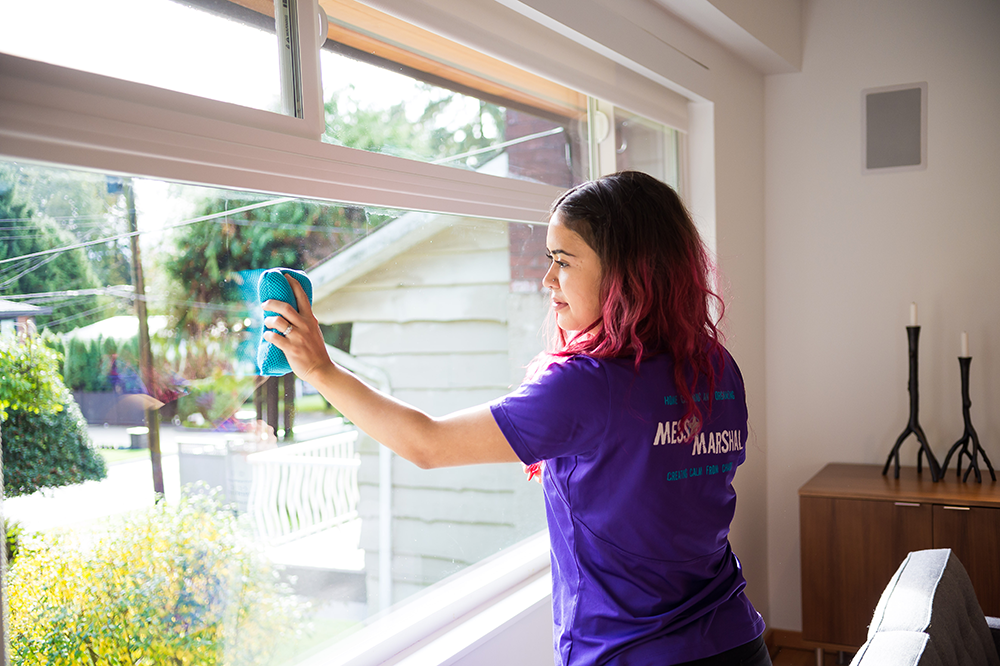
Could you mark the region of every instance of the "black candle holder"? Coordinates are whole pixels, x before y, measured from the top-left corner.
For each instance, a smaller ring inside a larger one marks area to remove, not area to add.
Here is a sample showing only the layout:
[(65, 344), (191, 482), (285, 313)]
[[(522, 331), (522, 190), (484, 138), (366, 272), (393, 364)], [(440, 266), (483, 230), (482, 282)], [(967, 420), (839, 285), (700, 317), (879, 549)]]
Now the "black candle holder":
[(899, 449), (904, 440), (911, 434), (915, 435), (920, 445), (917, 458), (917, 472), (922, 474), (922, 457), (926, 454), (932, 482), (938, 482), (942, 477), (942, 471), (930, 448), (925, 435), (918, 421), (919, 401), (918, 378), (918, 347), (920, 326), (907, 326), (909, 353), (909, 376), (908, 389), (910, 397), (910, 412), (908, 424), (897, 440), (887, 459), (882, 472), (883, 476), (887, 474), (891, 462), (895, 459), (895, 478), (899, 479), (900, 467)]
[[(970, 414), (971, 400), (969, 396), (969, 377), (971, 361), (971, 357), (959, 357), (964, 424), (964, 434), (950, 449), (945, 459), (942, 468), (942, 473), (946, 472), (953, 454), (958, 453), (956, 460), (956, 475), (961, 477), (962, 455), (966, 456), (969, 460), (969, 464), (962, 481), (967, 482), (970, 472), (974, 470), (976, 481), (982, 484), (982, 477), (978, 463), (978, 456), (981, 454), (993, 481), (997, 480), (996, 474), (985, 451), (981, 446), (976, 432), (971, 422)], [(972, 443), (972, 452), (968, 451), (970, 442)]]

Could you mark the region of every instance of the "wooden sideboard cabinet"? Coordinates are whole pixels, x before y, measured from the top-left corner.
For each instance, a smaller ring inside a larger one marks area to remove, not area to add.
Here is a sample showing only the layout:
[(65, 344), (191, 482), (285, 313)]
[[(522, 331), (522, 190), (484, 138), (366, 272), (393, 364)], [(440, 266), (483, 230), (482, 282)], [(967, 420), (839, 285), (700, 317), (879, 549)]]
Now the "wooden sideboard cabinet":
[(901, 468), (900, 478), (895, 480), (892, 467), (884, 477), (880, 465), (829, 464), (799, 489), (803, 639), (814, 642), (855, 648), (863, 645), (876, 603), (895, 570), (910, 551), (931, 548), (951, 548), (968, 572), (985, 615), (1000, 616), (1000, 483), (993, 482), (985, 469), (983, 484), (976, 483), (971, 475), (968, 484), (956, 479), (954, 465), (942, 481), (933, 484), (927, 469), (919, 476), (914, 468)]

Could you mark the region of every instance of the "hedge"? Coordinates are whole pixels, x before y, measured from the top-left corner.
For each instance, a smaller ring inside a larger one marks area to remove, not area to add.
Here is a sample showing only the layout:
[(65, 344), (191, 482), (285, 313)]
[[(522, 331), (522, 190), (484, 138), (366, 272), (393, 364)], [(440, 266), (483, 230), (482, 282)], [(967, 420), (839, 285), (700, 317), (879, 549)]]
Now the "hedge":
[(107, 474), (104, 459), (92, 448), (86, 422), (71, 394), (66, 390), (63, 396), (64, 408), (60, 412), (35, 414), (19, 410), (9, 412), (7, 421), (3, 425), (3, 449), (4, 491), (7, 497), (31, 494), (41, 488), (65, 486), (91, 480), (102, 480)]

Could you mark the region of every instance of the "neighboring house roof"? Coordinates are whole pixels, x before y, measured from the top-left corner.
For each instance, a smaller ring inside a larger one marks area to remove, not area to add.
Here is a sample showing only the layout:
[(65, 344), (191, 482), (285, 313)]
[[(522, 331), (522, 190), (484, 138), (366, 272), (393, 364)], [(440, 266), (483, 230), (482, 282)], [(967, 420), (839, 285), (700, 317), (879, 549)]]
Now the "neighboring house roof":
[[(120, 315), (111, 317), (86, 326), (74, 329), (68, 332), (66, 336), (89, 342), (99, 337), (123, 340), (130, 339), (138, 335), (139, 327), (138, 317), (130, 315)], [(147, 318), (150, 334), (154, 334), (165, 328), (169, 317), (162, 315), (154, 315)]]
[(416, 212), (408, 212), (379, 228), (366, 237), (346, 248), (328, 260), (312, 268), (308, 273), (313, 285), (313, 300), (317, 301), (329, 296), (341, 288), (440, 232), (462, 218), (454, 216)]
[(0, 319), (14, 319), (24, 316), (37, 316), (51, 314), (53, 310), (53, 307), (36, 306), (25, 303), (19, 303), (0, 299)]
[[(462, 218), (454, 216), (420, 212), (408, 212), (377, 229), (366, 237), (342, 250), (328, 260), (310, 269), (308, 273), (313, 285), (313, 302), (327, 297), (341, 288), (440, 232)], [(508, 176), (508, 154), (504, 152), (483, 165), (476, 172), (502, 176)]]

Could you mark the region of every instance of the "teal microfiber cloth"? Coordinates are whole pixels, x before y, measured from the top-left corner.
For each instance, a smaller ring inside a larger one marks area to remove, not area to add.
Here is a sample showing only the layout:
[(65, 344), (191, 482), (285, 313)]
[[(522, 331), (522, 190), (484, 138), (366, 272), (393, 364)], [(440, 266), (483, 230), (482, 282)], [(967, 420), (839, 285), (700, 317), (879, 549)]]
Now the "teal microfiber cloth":
[[(262, 303), (268, 300), (280, 300), (290, 304), (297, 308), (294, 292), (284, 276), (286, 274), (290, 275), (301, 284), (311, 304), (312, 300), (312, 285), (310, 280), (304, 272), (297, 270), (285, 268), (274, 268), (265, 270), (261, 273), (258, 285), (258, 302)], [(257, 363), (260, 376), (282, 376), (292, 371), (283, 351), (263, 339), (263, 332), (259, 341), (257, 352)], [(264, 310), (264, 317), (275, 316), (276, 312)], [(264, 330), (275, 330), (266, 327)], [(282, 331), (275, 331), (280, 335)]]

